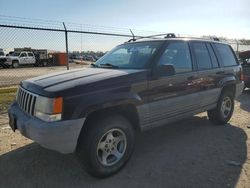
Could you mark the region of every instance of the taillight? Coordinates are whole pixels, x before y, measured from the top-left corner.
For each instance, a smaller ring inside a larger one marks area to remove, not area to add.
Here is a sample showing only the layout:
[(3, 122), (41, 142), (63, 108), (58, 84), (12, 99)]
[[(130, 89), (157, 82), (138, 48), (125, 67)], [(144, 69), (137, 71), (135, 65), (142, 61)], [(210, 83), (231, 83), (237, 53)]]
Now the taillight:
[(244, 77), (243, 72), (241, 67), (240, 70), (240, 80), (243, 81), (244, 81)]

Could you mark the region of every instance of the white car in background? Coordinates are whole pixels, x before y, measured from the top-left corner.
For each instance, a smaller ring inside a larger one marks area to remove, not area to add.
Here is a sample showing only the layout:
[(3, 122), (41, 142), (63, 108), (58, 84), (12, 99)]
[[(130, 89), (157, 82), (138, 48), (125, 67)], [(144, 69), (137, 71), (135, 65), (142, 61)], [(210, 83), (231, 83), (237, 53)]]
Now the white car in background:
[(10, 67), (16, 68), (20, 66), (18, 65), (35, 65), (36, 61), (35, 54), (34, 56), (33, 52), (15, 52), (7, 56), (1, 57), (1, 61), (0, 61), (2, 66), (5, 67)]

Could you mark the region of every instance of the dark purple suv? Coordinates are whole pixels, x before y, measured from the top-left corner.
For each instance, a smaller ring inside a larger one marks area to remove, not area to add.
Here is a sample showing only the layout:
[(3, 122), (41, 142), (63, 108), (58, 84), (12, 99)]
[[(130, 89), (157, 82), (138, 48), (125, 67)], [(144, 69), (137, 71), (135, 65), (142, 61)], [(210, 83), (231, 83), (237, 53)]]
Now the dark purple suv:
[(127, 42), (116, 47), (101, 58), (91, 67), (38, 77), (21, 82), (16, 99), (9, 109), (10, 125), (14, 131), (18, 129), (22, 134), (38, 143), (43, 147), (63, 153), (75, 153), (88, 172), (95, 176), (101, 177), (110, 175), (121, 169), (129, 158), (133, 150), (135, 138), (135, 131), (142, 131), (159, 126), (163, 126), (175, 121), (206, 111), (210, 120), (216, 124), (227, 124), (231, 117), (234, 109), (234, 99), (241, 94), (244, 85), (241, 79), (241, 68), (231, 47), (227, 44), (216, 41), (197, 39), (172, 37), (163, 39)]

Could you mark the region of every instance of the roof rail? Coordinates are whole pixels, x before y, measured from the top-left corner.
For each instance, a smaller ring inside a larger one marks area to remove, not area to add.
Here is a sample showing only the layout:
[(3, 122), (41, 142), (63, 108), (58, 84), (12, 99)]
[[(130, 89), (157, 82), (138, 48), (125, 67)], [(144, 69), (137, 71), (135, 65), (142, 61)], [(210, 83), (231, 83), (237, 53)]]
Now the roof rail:
[(184, 38), (199, 39), (204, 39), (216, 41), (220, 41), (220, 39), (218, 37), (214, 36), (204, 36), (200, 37), (188, 36), (183, 36), (179, 35), (177, 36), (173, 33), (169, 33), (159, 34), (151, 35), (147, 36), (135, 37), (133, 33), (131, 31), (132, 35), (133, 38), (127, 41), (128, 42), (136, 41), (140, 39), (146, 39), (144, 38), (155, 39), (160, 39), (157, 37), (164, 36), (164, 38)]
[(176, 35), (173, 33), (169, 33), (163, 38), (176, 38)]
[(217, 37), (213, 37), (213, 40), (215, 41), (219, 41), (221, 40)]
[(163, 33), (165, 34), (158, 34), (146, 36), (143, 36), (135, 38), (133, 34), (132, 36), (133, 38), (128, 40), (127, 42), (136, 41), (136, 40), (148, 38), (153, 39), (160, 39), (155, 37), (165, 36), (169, 34), (167, 33), (168, 34)]

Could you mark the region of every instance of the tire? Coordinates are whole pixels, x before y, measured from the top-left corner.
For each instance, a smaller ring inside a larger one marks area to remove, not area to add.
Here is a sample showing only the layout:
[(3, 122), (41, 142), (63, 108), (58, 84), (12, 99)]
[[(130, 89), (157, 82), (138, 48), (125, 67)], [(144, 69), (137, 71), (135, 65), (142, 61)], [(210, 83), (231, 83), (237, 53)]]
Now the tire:
[(227, 123), (230, 119), (232, 116), (234, 109), (234, 96), (233, 92), (232, 92), (228, 90), (224, 90), (221, 95), (218, 101), (216, 108), (213, 109), (208, 111), (207, 113), (209, 118), (209, 120), (218, 125), (222, 125), (227, 124)]
[(47, 67), (48, 65), (49, 64), (45, 61), (42, 63), (43, 67)]
[(19, 66), (19, 62), (17, 61), (13, 61), (12, 64), (13, 69), (14, 68), (18, 68)]
[(250, 88), (250, 83), (245, 83), (245, 88)]
[(83, 165), (87, 172), (94, 176), (99, 177), (106, 177), (111, 175), (118, 171), (123, 167), (130, 157), (132, 153), (134, 144), (134, 130), (131, 124), (127, 119), (120, 115), (112, 113), (104, 116), (88, 123), (86, 129), (80, 134), (76, 151), (76, 155), (78, 159)]

